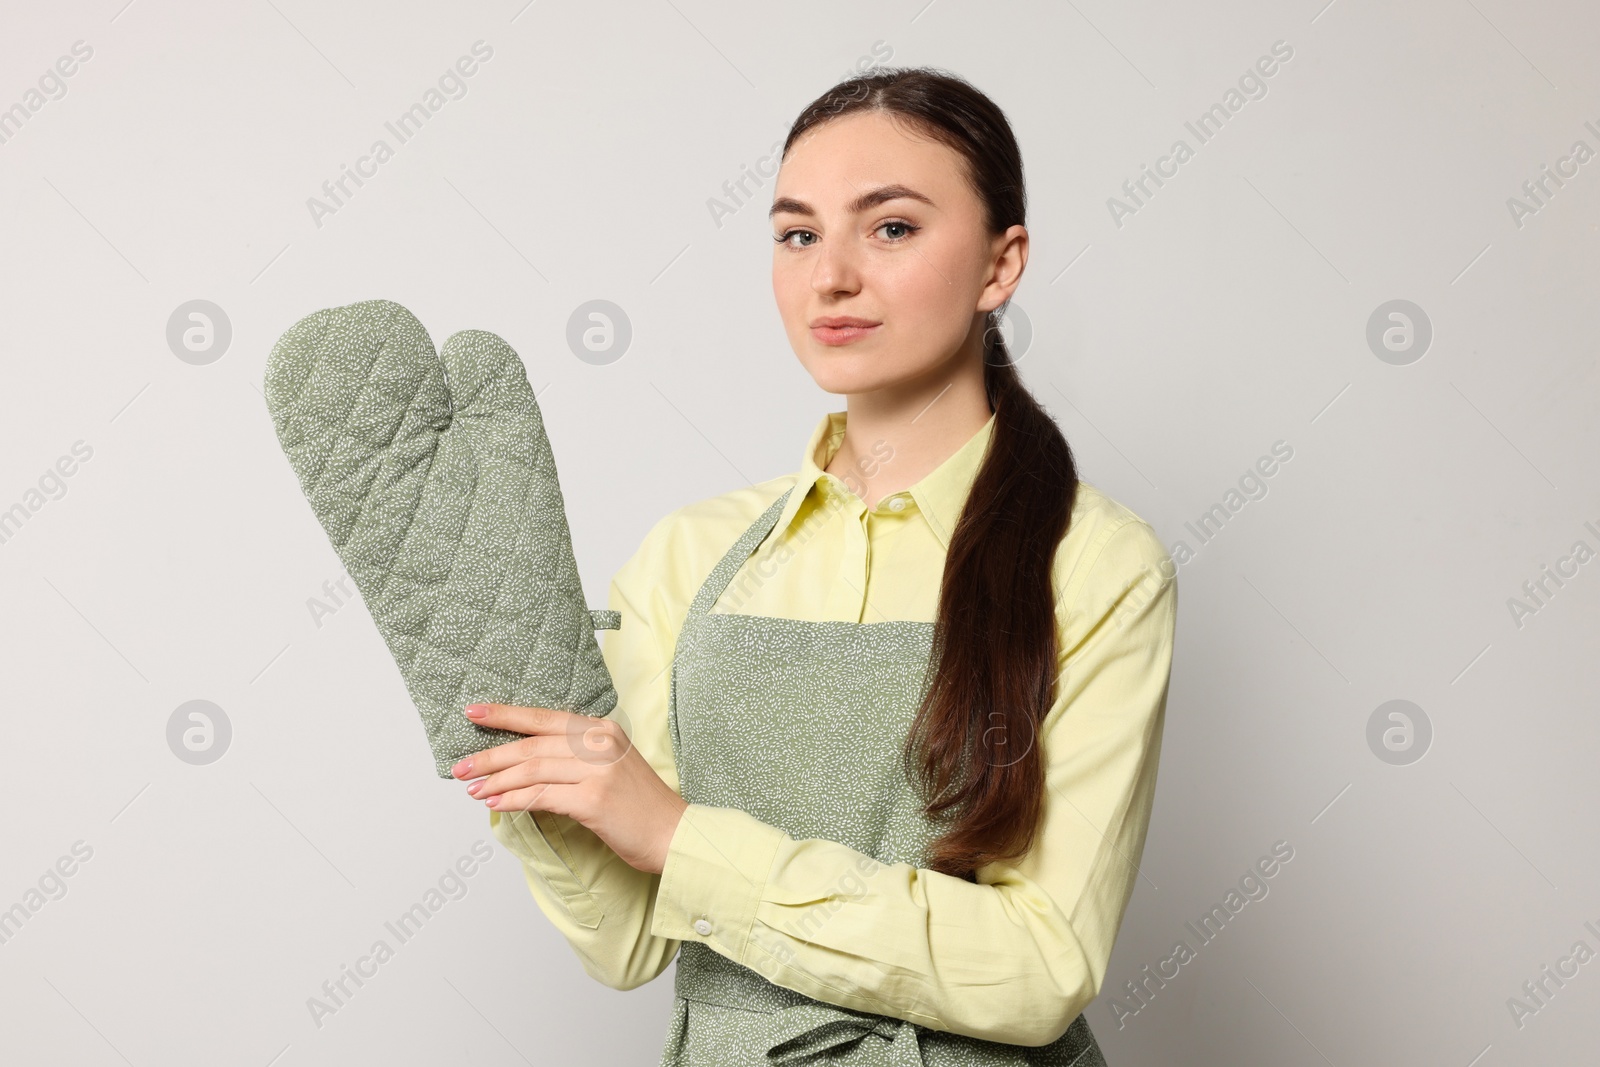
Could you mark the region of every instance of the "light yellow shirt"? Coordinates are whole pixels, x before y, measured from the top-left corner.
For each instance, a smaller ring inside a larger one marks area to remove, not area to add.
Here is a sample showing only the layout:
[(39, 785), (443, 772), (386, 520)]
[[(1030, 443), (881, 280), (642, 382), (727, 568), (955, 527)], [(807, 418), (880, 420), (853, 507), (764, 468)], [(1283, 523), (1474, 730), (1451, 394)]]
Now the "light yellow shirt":
[[(684, 940), (697, 940), (781, 985), (821, 1001), (987, 1040), (1038, 1046), (1056, 1039), (1097, 995), (1138, 870), (1155, 788), (1175, 624), (1176, 571), (1151, 526), (1096, 488), (1081, 480), (1070, 524), (1053, 561), (1061, 665), (1054, 700), (1041, 729), (1047, 783), (1042, 826), (1031, 850), (1020, 862), (987, 864), (972, 881), (898, 864), (856, 866), (860, 853), (831, 840), (797, 840), (741, 810), (690, 804), (674, 834), (661, 875), (638, 872), (574, 819), (546, 812), (489, 813), (493, 834), (522, 861), (531, 896), (573, 947), (587, 974), (614, 989), (632, 989), (660, 975)], [(660, 519), (610, 584), (609, 608), (621, 613), (621, 628), (603, 632), (603, 654), (618, 694), (618, 717), (642, 755), (669, 785), (679, 788), (668, 728), (669, 664), (691, 599), (733, 542), (785, 490), (796, 487), (767, 542), (746, 561), (712, 610), (821, 621), (933, 620), (948, 542), (993, 432), (994, 418), (941, 465), (907, 490), (884, 496), (872, 509), (826, 468), (843, 438), (845, 412), (824, 416), (807, 443), (800, 471), (687, 505)], [(819, 904), (831, 911), (826, 923), (814, 920)]]

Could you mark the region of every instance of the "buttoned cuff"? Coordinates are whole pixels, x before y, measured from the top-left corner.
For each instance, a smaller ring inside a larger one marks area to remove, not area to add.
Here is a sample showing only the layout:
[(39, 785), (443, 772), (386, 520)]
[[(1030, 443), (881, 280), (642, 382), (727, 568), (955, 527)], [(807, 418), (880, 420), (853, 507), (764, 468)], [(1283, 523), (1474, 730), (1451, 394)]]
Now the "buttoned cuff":
[(761, 821), (743, 810), (690, 803), (684, 811), (669, 845), (657, 892), (651, 931), (656, 936), (704, 943), (723, 955), (742, 964), (758, 905), (763, 901), (769, 875), (780, 845), (790, 839), (783, 830)]
[(532, 812), (524, 810), (506, 812), (490, 809), (491, 832), (500, 842), (553, 890), (575, 920), (586, 927), (598, 926), (601, 916), (600, 908), (589, 888), (579, 876), (580, 865), (571, 852), (561, 830), (560, 821), (564, 817), (548, 812)]

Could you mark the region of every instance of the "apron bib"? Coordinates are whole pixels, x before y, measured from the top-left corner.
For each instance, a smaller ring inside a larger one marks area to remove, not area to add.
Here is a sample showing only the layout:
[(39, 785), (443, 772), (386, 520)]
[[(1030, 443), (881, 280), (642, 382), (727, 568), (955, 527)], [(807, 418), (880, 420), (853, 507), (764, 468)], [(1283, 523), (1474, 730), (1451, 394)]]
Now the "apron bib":
[[(838, 842), (885, 862), (923, 866), (926, 848), (946, 826), (929, 821), (902, 767), (902, 748), (927, 685), (934, 623), (811, 621), (710, 611), (743, 563), (774, 528), (792, 487), (746, 530), (711, 572), (688, 609), (670, 671), (669, 724), (682, 797), (693, 803), (741, 809), (798, 839), (819, 838)], [(677, 958), (675, 996), (661, 1067), (753, 1067), (757, 1065), (830, 1063), (867, 1067), (1002, 1067), (1104, 1067), (1104, 1059), (1083, 1015), (1052, 1045), (1033, 1047), (986, 1041), (828, 1004), (780, 986), (696, 941), (683, 941)], [(800, 937), (806, 923), (827, 923), (826, 907), (798, 919)]]

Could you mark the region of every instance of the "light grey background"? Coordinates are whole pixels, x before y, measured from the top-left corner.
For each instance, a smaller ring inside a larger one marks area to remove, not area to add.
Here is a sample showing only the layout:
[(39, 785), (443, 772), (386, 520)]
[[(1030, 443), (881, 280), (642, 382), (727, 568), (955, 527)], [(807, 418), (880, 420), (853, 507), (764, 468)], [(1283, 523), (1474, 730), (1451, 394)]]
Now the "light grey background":
[[(1026, 155), (1033, 258), (1016, 300), (1033, 329), (1021, 368), (1074, 445), (1085, 476), (1196, 553), (1180, 570), (1181, 614), (1157, 803), (1139, 881), (1091, 1021), (1113, 1064), (1558, 1065), (1593, 1061), (1600, 962), (1587, 962), (1519, 1025), (1508, 1002), (1582, 943), (1600, 951), (1600, 870), (1594, 839), (1599, 561), (1583, 564), (1519, 621), (1509, 603), (1581, 541), (1600, 550), (1595, 301), (1600, 158), (1518, 220), (1508, 202), (1582, 141), (1600, 151), (1593, 6), (1489, 0), (973, 4), (963, 0), (759, 5), (696, 1), (345, 4), (108, 2), (8, 6), (0, 42), (0, 108), (19, 103), (79, 40), (94, 51), (0, 146), (6, 419), (0, 425), (0, 509), (24, 508), (0, 546), (5, 695), (0, 906), (41, 904), (0, 949), (0, 1061), (73, 1064), (654, 1063), (667, 1025), (672, 976), (623, 994), (589, 981), (460, 786), (436, 779), (399, 675), (359, 599), (313, 617), (342, 571), (278, 448), (259, 388), (267, 349), (307, 312), (377, 296), (405, 303), (440, 341), (459, 328), (493, 329), (520, 351), (545, 411), (592, 607), (653, 521), (678, 505), (795, 469), (812, 425), (844, 400), (817, 390), (789, 350), (769, 293), (768, 180), (718, 226), (708, 202), (770, 152), (802, 105), (859, 63), (936, 64), (964, 74), (1008, 111)], [(315, 1025), (307, 1004), (480, 840), (495, 856), (334, 1015)], [(594, 298), (623, 308), (633, 336), (621, 359), (597, 366), (567, 347), (568, 316)], [(1397, 366), (1368, 347), (1367, 319), (1391, 299), (1420, 306), (1434, 333), (1427, 352)], [(168, 720), (189, 700), (214, 702), (232, 728), (222, 759), (192, 766), (168, 748)], [(480, 39), (494, 53), (406, 144), (384, 129)], [(194, 299), (215, 303), (232, 339), (196, 366), (168, 344), (168, 319)], [(1187, 128), (1280, 40), (1294, 55), (1203, 145)], [(1280, 840), (1294, 855), (1208, 944), (1189, 931)], [(1369, 719), (1390, 700), (1412, 701), (1432, 729), (1391, 764), (1368, 741)], [(1195, 154), (1119, 227), (1106, 202), (1182, 137)], [(382, 137), (395, 154), (320, 223), (307, 202)], [(1140, 1005), (1125, 989), (1182, 940), (1195, 955)], [(1280, 440), (1294, 451), (1252, 500), (1227, 495)], [(1230, 502), (1237, 510), (1204, 546), (1185, 525)], [(80, 440), (93, 453), (57, 484), (47, 474)], [(91, 855), (56, 885), (46, 873), (77, 844)]]

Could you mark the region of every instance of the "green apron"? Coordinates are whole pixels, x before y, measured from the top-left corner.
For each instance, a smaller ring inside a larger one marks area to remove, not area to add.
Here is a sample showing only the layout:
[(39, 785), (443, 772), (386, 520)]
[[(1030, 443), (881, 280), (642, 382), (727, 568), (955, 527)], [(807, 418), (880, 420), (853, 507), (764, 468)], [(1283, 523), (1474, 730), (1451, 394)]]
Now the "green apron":
[[(797, 838), (834, 840), (886, 863), (924, 864), (926, 847), (947, 824), (931, 823), (903, 770), (901, 750), (927, 684), (934, 623), (814, 621), (709, 611), (741, 566), (773, 529), (792, 487), (749, 527), (711, 572), (688, 609), (670, 670), (669, 723), (682, 797), (693, 803), (741, 809)], [(1033, 1047), (980, 1040), (825, 1003), (768, 981), (757, 969), (736, 963), (699, 941), (684, 940), (677, 956), (674, 1009), (660, 1067), (752, 1067), (756, 1065), (824, 1063), (892, 1067), (1000, 1065), (1103, 1067), (1105, 1062), (1083, 1014), (1051, 1045)], [(806, 937), (806, 925), (828, 922), (825, 904), (797, 921), (797, 936)], [(848, 893), (859, 873), (841, 870), (841, 893)]]

